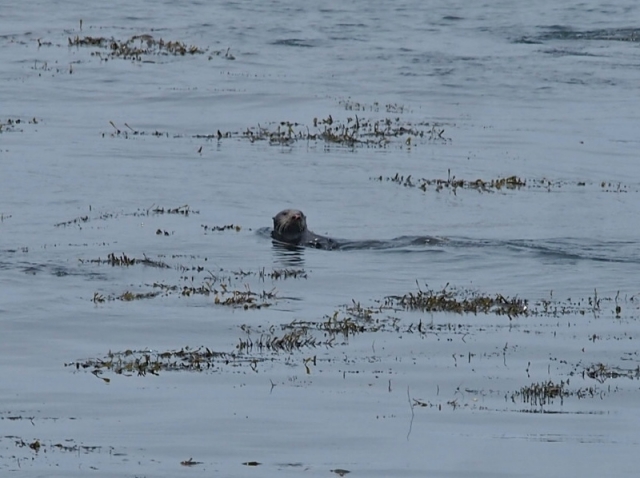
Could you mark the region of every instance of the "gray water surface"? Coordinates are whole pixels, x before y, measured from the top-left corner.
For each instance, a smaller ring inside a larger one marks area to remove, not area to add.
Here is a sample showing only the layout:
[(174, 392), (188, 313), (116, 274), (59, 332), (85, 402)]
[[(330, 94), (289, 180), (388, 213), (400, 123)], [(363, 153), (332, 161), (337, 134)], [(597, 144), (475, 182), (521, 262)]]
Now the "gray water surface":
[[(5, 9), (0, 36), (0, 430), (0, 468), (3, 476), (331, 476), (349, 471), (354, 476), (636, 476), (639, 420), (638, 232), (640, 83), (640, 10), (635, 2), (402, 2), (119, 2), (98, 4), (31, 2), (28, 8)], [(526, 300), (528, 315), (410, 311), (385, 305), (390, 298), (429, 290)], [(203, 371), (167, 370), (141, 375), (95, 367), (95, 361), (128, 351), (155, 356), (190, 347), (228, 355)], [(288, 206), (303, 210), (312, 231), (359, 245), (333, 251), (278, 248), (267, 235), (272, 216)], [(331, 317), (349, 318), (355, 303), (374, 314), (365, 331), (334, 335), (308, 327), (317, 344), (283, 351), (257, 345), (285, 335), (292, 323), (331, 324)], [(489, 181), (512, 176), (527, 183), (519, 188), (437, 187), (435, 180)], [(372, 130), (358, 142), (328, 140), (324, 133), (339, 135), (357, 123)], [(254, 292), (257, 308), (220, 304), (234, 293)], [(523, 392), (542, 384), (561, 392), (543, 401), (523, 399)], [(176, 54), (167, 41), (197, 47), (196, 53)], [(138, 260), (129, 266), (108, 264), (108, 254)], [(148, 52), (120, 56), (118, 47), (125, 44)], [(268, 276), (274, 271), (299, 271), (294, 278)], [(126, 294), (157, 293), (154, 297), (125, 300)], [(185, 286), (210, 293), (183, 294)]]

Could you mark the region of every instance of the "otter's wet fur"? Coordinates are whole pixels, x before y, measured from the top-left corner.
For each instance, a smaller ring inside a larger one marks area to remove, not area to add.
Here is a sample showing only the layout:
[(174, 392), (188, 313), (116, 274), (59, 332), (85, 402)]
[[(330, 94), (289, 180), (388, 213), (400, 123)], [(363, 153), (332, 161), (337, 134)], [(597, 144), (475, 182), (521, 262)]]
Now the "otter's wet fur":
[(333, 239), (318, 235), (308, 230), (306, 221), (306, 217), (300, 210), (292, 209), (286, 209), (273, 216), (273, 229), (270, 236), (275, 240), (290, 245), (302, 246), (325, 249), (333, 249), (339, 246)]
[[(448, 240), (430, 236), (402, 236), (389, 240), (339, 240), (318, 235), (308, 230), (307, 226), (306, 217), (299, 209), (286, 209), (273, 216), (273, 228), (271, 232), (271, 238), (279, 244), (287, 248), (309, 247), (318, 249), (333, 250), (391, 249), (395, 248), (422, 247), (426, 245), (438, 245)], [(266, 233), (269, 228), (264, 228)]]

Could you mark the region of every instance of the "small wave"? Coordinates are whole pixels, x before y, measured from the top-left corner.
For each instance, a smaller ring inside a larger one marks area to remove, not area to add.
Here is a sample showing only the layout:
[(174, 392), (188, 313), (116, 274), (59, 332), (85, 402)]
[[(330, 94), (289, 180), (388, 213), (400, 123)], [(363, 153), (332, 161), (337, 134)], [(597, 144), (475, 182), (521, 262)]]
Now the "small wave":
[[(519, 253), (526, 251), (544, 257), (572, 261), (583, 260), (605, 262), (632, 263), (640, 263), (640, 245), (634, 241), (603, 241), (573, 238), (535, 239), (520, 239), (500, 240), (457, 237), (439, 237), (438, 236), (402, 236), (387, 240), (357, 240), (331, 239), (335, 245), (332, 250), (348, 251), (359, 250), (388, 250), (408, 252), (422, 251), (437, 252), (444, 252), (449, 248), (453, 249), (468, 248), (478, 248), (514, 251)], [(267, 238), (271, 238), (271, 228), (265, 227), (257, 230), (258, 235)], [(295, 246), (286, 246), (302, 252), (303, 247)]]
[(46, 274), (58, 277), (64, 277), (68, 276), (81, 277), (92, 280), (103, 280), (107, 277), (104, 274), (80, 268), (73, 268), (61, 264), (51, 263), (17, 262), (19, 263), (12, 264), (10, 268), (18, 270), (23, 273), (29, 275), (35, 275)]
[(522, 37), (516, 40), (515, 43), (538, 43), (557, 40), (570, 41), (575, 40), (582, 41), (586, 40), (595, 41), (613, 41), (640, 42), (640, 29), (634, 28), (601, 29), (593, 30), (575, 30), (569, 27), (561, 26), (551, 26), (545, 31), (534, 37)]
[[(388, 240), (359, 240), (331, 239), (331, 247), (326, 248), (333, 250), (383, 250), (394, 249), (423, 248), (429, 246), (439, 245), (447, 242), (446, 239), (430, 236), (403, 236)], [(279, 250), (289, 250), (302, 251), (305, 247), (294, 245), (287, 245), (274, 240), (274, 246)], [(271, 228), (265, 227), (257, 229), (256, 233), (261, 236), (267, 238), (271, 238)], [(322, 249), (324, 247), (316, 247)]]
[(339, 250), (384, 250), (395, 249), (420, 248), (443, 244), (447, 240), (430, 236), (403, 236), (388, 240), (381, 240), (337, 241)]
[(574, 260), (586, 260), (603, 262), (636, 263), (640, 263), (640, 258), (638, 255), (638, 244), (634, 242), (613, 241), (609, 242), (601, 241), (594, 241), (570, 239), (559, 239), (557, 240), (535, 241), (510, 241), (510, 245), (514, 247), (530, 249), (543, 255)]
[(566, 49), (551, 48), (553, 49), (542, 50), (543, 53), (556, 57), (576, 56), (583, 57), (597, 57), (597, 55), (588, 52), (584, 52)]
[(450, 239), (448, 244), (454, 247), (486, 247), (500, 249), (505, 249), (518, 252), (528, 251), (541, 257), (551, 258), (558, 260), (578, 261), (582, 260), (604, 262), (629, 263), (640, 263), (639, 249), (637, 242), (611, 241), (603, 241), (567, 238), (558, 238), (556, 239), (545, 239), (533, 240), (525, 239), (500, 241), (496, 240)]
[(271, 43), (272, 45), (287, 46), (297, 47), (310, 48), (317, 46), (314, 41), (295, 38), (290, 38), (288, 39), (283, 39), (277, 40)]

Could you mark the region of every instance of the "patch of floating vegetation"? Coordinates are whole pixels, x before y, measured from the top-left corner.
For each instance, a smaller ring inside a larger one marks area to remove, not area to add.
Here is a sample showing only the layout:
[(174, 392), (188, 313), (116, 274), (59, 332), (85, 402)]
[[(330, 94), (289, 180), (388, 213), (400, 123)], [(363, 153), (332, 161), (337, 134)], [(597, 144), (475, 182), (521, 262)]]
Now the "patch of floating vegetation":
[(215, 226), (217, 225), (210, 226), (202, 224), (201, 226), (204, 230), (205, 234), (210, 231), (213, 232), (219, 232), (229, 230), (234, 230), (238, 232), (242, 229), (241, 226), (232, 224), (220, 226)]
[[(385, 331), (388, 324), (397, 322), (397, 319), (391, 318), (376, 318), (374, 321), (374, 314), (382, 313), (382, 309), (366, 308), (362, 307), (359, 303), (353, 302), (353, 304), (344, 306), (343, 310), (345, 317), (340, 317), (340, 311), (336, 311), (331, 315), (325, 315), (321, 321), (303, 321), (297, 320), (288, 324), (282, 325), (282, 329), (293, 329), (302, 327), (315, 329), (326, 333), (332, 336), (337, 335), (341, 335), (346, 338), (357, 333)], [(393, 330), (398, 330), (395, 326)]]
[[(98, 48), (104, 51), (95, 51), (91, 54), (105, 61), (112, 59), (120, 59), (149, 62), (148, 56), (179, 56), (204, 54), (208, 50), (179, 41), (166, 41), (162, 38), (158, 39), (148, 34), (133, 36), (125, 40), (120, 40), (113, 38), (82, 36), (68, 37), (68, 47), (89, 47)], [(211, 52), (210, 59), (216, 56), (221, 56), (222, 51)], [(233, 60), (228, 48), (223, 57)]]
[[(121, 216), (125, 217), (129, 216), (140, 217), (146, 217), (154, 215), (165, 215), (163, 214), (180, 215), (187, 218), (190, 214), (199, 214), (199, 211), (191, 209), (188, 204), (172, 208), (166, 208), (153, 205), (151, 207), (144, 209), (139, 209), (136, 211), (128, 213), (102, 213), (91, 218), (88, 214), (54, 224), (54, 227), (65, 227), (75, 225), (80, 226), (92, 220), (104, 220), (115, 219)], [(91, 212), (93, 208), (89, 205), (89, 211)]]
[[(192, 211), (188, 204), (173, 208), (153, 207), (150, 209), (150, 213), (155, 214), (176, 214), (180, 215), (187, 216), (192, 213), (199, 214), (199, 211)], [(149, 210), (148, 210), (146, 215), (149, 215)]]
[(637, 304), (638, 298), (634, 296), (627, 298), (620, 298), (619, 293), (614, 297), (600, 297), (596, 289), (593, 296), (573, 300), (569, 298), (565, 300), (554, 299), (552, 293), (550, 298), (531, 301), (527, 299), (513, 298), (506, 297), (501, 294), (487, 295), (476, 291), (451, 288), (446, 284), (442, 290), (422, 289), (418, 288), (418, 292), (410, 292), (400, 296), (389, 296), (379, 302), (381, 309), (388, 308), (398, 308), (405, 310), (436, 312), (471, 313), (475, 314), (482, 313), (508, 316), (510, 320), (520, 316), (556, 317), (571, 315), (585, 315), (589, 314), (598, 317), (609, 310), (602, 307), (607, 303), (612, 305), (611, 316), (617, 319), (621, 318), (623, 303)]
[[(410, 404), (412, 412), (414, 407), (427, 408), (437, 408), (441, 412), (443, 408), (443, 402), (434, 402), (421, 399), (416, 399), (412, 398)], [(473, 408), (475, 407), (467, 403), (461, 403), (456, 399), (445, 401), (444, 404), (454, 410), (462, 408)]]
[(267, 351), (276, 353), (283, 352), (290, 352), (307, 347), (314, 348), (320, 346), (331, 346), (330, 341), (318, 339), (309, 333), (308, 329), (304, 327), (298, 328), (282, 335), (278, 335), (274, 333), (269, 333), (261, 332), (258, 337), (252, 339), (250, 329), (246, 326), (242, 326), (243, 330), (247, 333), (247, 338), (239, 338), (239, 342), (236, 347), (239, 353), (250, 353), (254, 352), (263, 353)]
[(161, 294), (161, 292), (157, 291), (146, 292), (142, 293), (135, 293), (130, 291), (126, 291), (121, 294), (116, 296), (104, 296), (98, 292), (94, 293), (92, 300), (95, 303), (103, 303), (107, 301), (111, 301), (118, 300), (127, 302), (137, 300), (154, 298)]
[(124, 253), (117, 257), (114, 253), (110, 253), (106, 259), (97, 259), (87, 260), (79, 259), (80, 263), (88, 263), (107, 264), (113, 266), (132, 266), (137, 264), (142, 265), (159, 268), (169, 269), (171, 267), (164, 262), (151, 260), (145, 256), (143, 259), (137, 258), (130, 258)]
[(598, 397), (602, 397), (604, 392), (594, 387), (583, 387), (573, 390), (569, 389), (569, 380), (556, 383), (550, 380), (545, 382), (535, 383), (523, 387), (518, 391), (511, 394), (510, 399), (515, 404), (517, 399), (536, 407), (542, 407), (552, 404), (554, 400), (559, 400), (562, 406), (565, 398), (574, 396), (580, 399)]
[[(242, 279), (249, 276), (255, 276), (262, 281), (268, 278), (274, 280), (294, 278), (307, 278), (307, 272), (303, 269), (275, 269), (268, 271), (264, 268), (254, 271), (246, 271), (241, 269), (236, 271), (225, 271), (221, 268), (219, 272), (227, 272), (227, 274), (221, 275), (217, 275), (207, 270), (211, 282), (230, 282), (234, 280)], [(204, 267), (198, 266), (192, 267), (191, 269), (181, 266), (181, 270), (195, 270), (198, 272), (204, 271)]]
[[(255, 351), (261, 353), (266, 351), (275, 352), (289, 352), (300, 349), (322, 347), (331, 348), (335, 346), (348, 344), (349, 337), (363, 333), (387, 332), (406, 333), (419, 333), (426, 334), (429, 328), (421, 321), (417, 324), (402, 324), (398, 318), (377, 316), (384, 309), (363, 307), (358, 303), (345, 306), (331, 315), (327, 315), (319, 320), (307, 320), (297, 319), (281, 325), (282, 334), (277, 333), (275, 326), (266, 331), (260, 329), (254, 330), (250, 327), (245, 325), (241, 326), (247, 337), (239, 339), (238, 351), (248, 353)], [(321, 333), (321, 338), (316, 334)]]
[(303, 269), (275, 269), (267, 273), (264, 268), (259, 272), (259, 278), (263, 280), (267, 277), (273, 280), (287, 279), (292, 278), (307, 278), (307, 272)]
[[(414, 333), (423, 335), (438, 332), (466, 335), (470, 333), (470, 325), (446, 323), (442, 324), (426, 323), (420, 319), (417, 323), (407, 322), (387, 313), (393, 310), (428, 312), (443, 312), (459, 314), (493, 314), (499, 316), (507, 316), (510, 320), (531, 315), (551, 317), (591, 313), (599, 314), (601, 301), (607, 299), (597, 298), (597, 290), (592, 297), (575, 301), (560, 301), (544, 300), (535, 302), (532, 307), (529, 300), (505, 297), (501, 294), (487, 295), (474, 291), (451, 289), (448, 284), (441, 290), (422, 289), (399, 296), (389, 296), (376, 302), (376, 306), (367, 307), (355, 301), (328, 315), (319, 320), (305, 320), (297, 319), (279, 327), (292, 336), (279, 336), (272, 329), (267, 333), (260, 331), (258, 339), (251, 339), (251, 329), (243, 328), (249, 339), (239, 341), (244, 349), (257, 343), (259, 351), (272, 341), (311, 347), (323, 346), (332, 347), (338, 344), (337, 338), (341, 336), (343, 344), (352, 335), (363, 333), (390, 332), (403, 334)], [(309, 332), (320, 332), (324, 334), (322, 339), (307, 340)], [(616, 301), (615, 310), (615, 318), (620, 318), (621, 309), (616, 299), (611, 299)], [(297, 340), (302, 336), (306, 340)]]
[[(570, 298), (563, 300), (555, 300), (551, 295), (549, 299), (540, 299), (529, 312), (533, 315), (537, 315), (551, 317), (557, 317), (567, 315), (584, 315), (589, 314), (598, 317), (609, 310), (602, 307), (607, 304), (612, 304), (611, 315), (617, 319), (621, 318), (623, 309), (621, 304), (630, 304), (637, 308), (638, 300), (638, 295), (621, 298), (619, 292), (613, 297), (603, 297), (598, 295), (597, 289), (594, 289), (594, 295), (574, 300)], [(595, 335), (592, 338), (593, 342), (599, 337)]]
[(160, 289), (167, 295), (173, 292), (179, 292), (183, 296), (189, 297), (195, 295), (202, 295), (207, 296), (211, 294), (212, 290), (210, 284), (206, 283), (203, 285), (198, 287), (190, 286), (182, 286), (170, 285), (159, 283), (154, 283), (151, 287)]
[(436, 178), (431, 179), (423, 178), (414, 179), (412, 175), (404, 176), (397, 173), (393, 176), (384, 176), (371, 177), (370, 179), (379, 182), (390, 182), (408, 188), (416, 188), (425, 192), (431, 190), (438, 192), (445, 190), (456, 193), (458, 189), (467, 190), (474, 190), (480, 192), (495, 192), (503, 190), (519, 190), (524, 188), (533, 189), (544, 189), (549, 192), (563, 188), (574, 187), (583, 187), (599, 185), (602, 192), (609, 192), (620, 193), (629, 192), (629, 187), (620, 183), (613, 183), (605, 181), (598, 183), (588, 183), (584, 181), (552, 181), (545, 178), (524, 180), (517, 176), (501, 177), (493, 179), (478, 179), (472, 180), (460, 179), (450, 175), (452, 171), (448, 170), (448, 179)]
[(332, 472), (336, 474), (341, 477), (342, 477), (352, 472), (350, 470), (342, 469), (333, 469), (329, 471)]
[[(22, 448), (27, 447), (37, 453), (41, 451), (46, 454), (48, 450), (53, 450), (78, 453), (87, 453), (100, 451), (104, 448), (100, 446), (92, 446), (73, 444), (69, 444), (73, 440), (65, 440), (68, 444), (56, 443), (48, 444), (39, 439), (25, 441), (24, 439), (17, 437), (12, 437), (17, 447)], [(109, 446), (109, 450), (113, 451), (113, 448)]]
[(507, 298), (500, 294), (489, 296), (470, 291), (447, 290), (448, 284), (440, 291), (428, 290), (423, 291), (419, 289), (417, 293), (412, 292), (399, 296), (389, 296), (385, 298), (384, 306), (389, 307), (399, 307), (406, 310), (417, 310), (427, 312), (452, 312), (460, 314), (465, 313), (492, 313), (498, 315), (506, 315), (511, 319), (519, 316), (528, 314), (528, 301), (517, 298)]
[(224, 283), (219, 284), (220, 289), (216, 289), (211, 282), (206, 281), (202, 286), (187, 286), (169, 285), (161, 283), (154, 283), (152, 286), (155, 290), (137, 293), (129, 291), (116, 295), (104, 295), (95, 291), (92, 301), (97, 304), (109, 301), (130, 301), (144, 299), (154, 298), (162, 295), (167, 296), (173, 293), (178, 293), (182, 296), (188, 297), (200, 295), (201, 296), (214, 296), (214, 304), (238, 308), (249, 309), (259, 309), (271, 306), (277, 298), (275, 289), (270, 291), (254, 292), (246, 284), (244, 290), (230, 290), (228, 285)]
[(625, 378), (635, 380), (640, 379), (640, 365), (633, 368), (625, 368), (608, 366), (599, 362), (598, 364), (594, 364), (588, 367), (584, 370), (584, 374), (588, 377), (602, 383), (610, 379)]
[(604, 180), (599, 182), (575, 181), (560, 181), (545, 178), (541, 179), (537, 179), (529, 180), (528, 187), (532, 189), (543, 189), (549, 192), (571, 187), (599, 187), (600, 192), (617, 193), (626, 193), (631, 191), (630, 187), (619, 182), (613, 182)]
[(526, 186), (526, 182), (518, 177), (514, 176), (485, 180), (480, 179), (472, 180), (459, 179), (452, 175), (449, 169), (447, 179), (427, 179), (423, 178), (419, 179), (413, 179), (411, 175), (405, 177), (396, 172), (396, 176), (388, 177), (379, 176), (371, 179), (379, 182), (388, 181), (405, 187), (416, 188), (426, 191), (432, 189), (438, 192), (446, 189), (456, 193), (457, 189), (464, 189), (475, 190), (481, 192), (494, 192), (503, 189), (518, 189)]
[[(479, 313), (509, 316), (510, 320), (520, 316), (528, 316), (528, 301), (516, 298), (509, 299), (499, 294), (491, 296), (469, 291), (457, 291), (446, 287), (439, 291), (431, 290), (412, 292), (399, 296), (388, 296), (374, 307), (367, 307), (355, 301), (318, 320), (306, 320), (298, 319), (279, 326), (286, 334), (278, 335), (273, 329), (268, 332), (258, 331), (258, 337), (251, 338), (256, 333), (244, 325), (242, 329), (247, 335), (247, 339), (240, 339), (239, 349), (244, 351), (253, 349), (277, 351), (280, 344), (286, 344), (288, 352), (297, 348), (322, 346), (329, 347), (346, 343), (349, 337), (357, 334), (382, 332), (426, 334), (436, 332), (446, 332), (465, 335), (469, 333), (468, 327), (449, 323), (443, 324), (428, 324), (421, 321), (408, 323), (385, 313), (393, 309), (427, 312), (450, 312), (458, 314)], [(323, 338), (312, 338), (309, 332), (322, 332)]]
[[(233, 352), (214, 352), (204, 347), (193, 349), (186, 347), (177, 351), (161, 352), (146, 351), (111, 353), (104, 359), (93, 359), (69, 363), (79, 369), (94, 368), (93, 373), (99, 376), (105, 369), (120, 374), (156, 374), (162, 371), (220, 371), (223, 365), (237, 366), (248, 363), (256, 372), (256, 364), (268, 360), (277, 360), (277, 355), (283, 353), (288, 357), (294, 352), (321, 347), (330, 348), (347, 345), (351, 337), (358, 334), (383, 332), (401, 334), (438, 335), (442, 333), (461, 336), (461, 341), (466, 343), (465, 336), (474, 333), (474, 327), (468, 324), (442, 323), (409, 322), (388, 314), (392, 311), (444, 312), (459, 314), (483, 314), (506, 315), (511, 319), (533, 315), (555, 317), (565, 314), (574, 316), (581, 311), (599, 313), (601, 305), (609, 298), (599, 298), (595, 290), (594, 297), (573, 301), (555, 301), (556, 306), (550, 306), (548, 301), (537, 302), (530, 308), (527, 300), (510, 299), (500, 294), (488, 295), (463, 290), (449, 289), (448, 284), (441, 290), (422, 290), (385, 298), (368, 307), (354, 301), (317, 320), (297, 319), (287, 323), (268, 327), (241, 325), (240, 329), (243, 333)], [(215, 295), (214, 304), (247, 309), (257, 309), (270, 305), (275, 298), (275, 291), (254, 293), (246, 285), (244, 290), (230, 290), (228, 285), (221, 283), (218, 290), (209, 283), (201, 289), (154, 284), (163, 291), (175, 291), (187, 296), (195, 294)], [(545, 405), (553, 400), (571, 396), (582, 398), (593, 397), (602, 393), (594, 387), (588, 387), (575, 390), (568, 389), (569, 380), (558, 384), (546, 382), (525, 387), (511, 395), (512, 402), (519, 399), (537, 406)], [(582, 375), (599, 381), (618, 378), (640, 379), (640, 367), (625, 369), (598, 364), (585, 368), (579, 363), (569, 375), (574, 376), (582, 371)], [(316, 356), (302, 359), (308, 374), (310, 364), (316, 365)], [(475, 354), (453, 354), (454, 362), (458, 358), (471, 360)], [(137, 296), (125, 294), (112, 300), (134, 300)], [(507, 345), (502, 349), (489, 355), (506, 357)], [(612, 299), (617, 310), (620, 306), (617, 297)], [(449, 404), (454, 408), (461, 406), (455, 401)], [(486, 331), (488, 326), (484, 325), (478, 331)], [(238, 271), (239, 278), (248, 274)]]
[[(0, 414), (0, 420), (8, 420), (13, 421), (28, 420), (33, 424), (31, 425), (35, 425), (34, 420), (35, 417), (31, 416), (27, 417), (20, 415), (15, 415), (1, 416), (4, 414)], [(3, 412), (6, 413), (8, 412)]]
[[(268, 291), (254, 292), (250, 289), (248, 284), (244, 284), (242, 289), (234, 289), (234, 285), (248, 277), (252, 277), (259, 281), (263, 282), (268, 279), (272, 281), (292, 279), (305, 279), (309, 276), (304, 269), (275, 269), (268, 271), (264, 268), (251, 271), (240, 270), (232, 271), (226, 271), (222, 269), (212, 271), (204, 265), (187, 265), (181, 264), (171, 265), (164, 260), (152, 259), (143, 254), (143, 258), (134, 258), (123, 253), (119, 255), (111, 252), (106, 258), (88, 259), (79, 259), (80, 263), (85, 265), (94, 264), (128, 268), (140, 265), (163, 270), (173, 269), (180, 272), (180, 283), (168, 283), (157, 281), (140, 285), (148, 290), (140, 293), (128, 291), (117, 294), (104, 294), (100, 292), (95, 292), (91, 300), (96, 303), (119, 300), (127, 301), (152, 298), (162, 295), (167, 296), (174, 294), (186, 297), (197, 296), (214, 296), (214, 304), (221, 305), (257, 309), (270, 306), (277, 297), (275, 289)], [(199, 285), (195, 283), (197, 275), (202, 273), (206, 274)], [(182, 255), (171, 256), (171, 259), (183, 259)], [(192, 255), (189, 259), (198, 259)]]
[(445, 129), (439, 124), (426, 122), (412, 123), (404, 121), (398, 117), (392, 118), (364, 119), (357, 116), (347, 118), (345, 122), (334, 120), (331, 114), (326, 119), (313, 118), (313, 133), (307, 125), (285, 121), (247, 129), (242, 133), (243, 137), (251, 142), (264, 141), (277, 145), (289, 145), (299, 140), (310, 141), (323, 141), (330, 144), (337, 144), (352, 147), (361, 145), (368, 146), (384, 147), (401, 137), (407, 146), (412, 146), (412, 137), (418, 139), (426, 139), (430, 141), (448, 142), (451, 140), (443, 136)]
[(273, 305), (270, 301), (276, 298), (275, 289), (269, 292), (265, 291), (258, 293), (252, 292), (247, 286), (245, 291), (237, 290), (230, 291), (226, 290), (220, 291), (215, 291), (214, 304), (236, 307), (241, 307), (245, 309), (259, 309)]
[(72, 225), (77, 225), (88, 222), (89, 221), (89, 217), (90, 216), (86, 215), (85, 216), (81, 216), (70, 220), (54, 224), (54, 227), (60, 227), (64, 226), (64, 227)]
[[(285, 332), (281, 335), (277, 334), (273, 327), (266, 332), (261, 330), (255, 331), (247, 325), (240, 326), (248, 337), (240, 339), (237, 349), (243, 352), (255, 350), (260, 351), (268, 350), (273, 352), (290, 351), (307, 347), (332, 347), (339, 344), (344, 344), (350, 336), (360, 333), (380, 331), (392, 324), (395, 330), (399, 330), (396, 325), (397, 319), (392, 318), (373, 320), (373, 314), (379, 312), (374, 309), (364, 308), (354, 302), (352, 306), (345, 306), (343, 317), (338, 311), (317, 321), (297, 319), (289, 323), (280, 325), (280, 329)], [(319, 338), (311, 334), (311, 332), (323, 332), (323, 337)], [(252, 338), (256, 333), (258, 337)], [(340, 336), (341, 341), (337, 341)]]
[(74, 367), (78, 370), (91, 368), (94, 375), (107, 383), (111, 380), (100, 376), (104, 371), (108, 371), (127, 376), (144, 376), (148, 374), (157, 375), (162, 371), (216, 371), (219, 365), (238, 365), (252, 361), (257, 361), (257, 359), (245, 359), (229, 353), (213, 351), (206, 347), (195, 348), (185, 347), (178, 350), (171, 350), (162, 352), (147, 350), (127, 350), (120, 352), (109, 352), (106, 357), (65, 363), (65, 367)]
[(26, 120), (19, 118), (9, 118), (4, 121), (0, 120), (0, 133), (7, 132), (23, 132), (22, 125), (26, 124), (35, 125), (39, 123), (38, 119), (34, 117), (31, 119)]
[(404, 105), (394, 103), (390, 103), (382, 105), (378, 102), (374, 102), (370, 104), (357, 102), (349, 98), (338, 100), (338, 104), (343, 107), (346, 111), (369, 112), (373, 112), (377, 113), (381, 111), (391, 114), (401, 114), (411, 112), (409, 108)]
[(640, 42), (640, 30), (636, 28), (611, 28), (591, 30), (575, 30), (570, 28), (560, 27), (553, 27), (534, 38), (524, 37), (516, 40), (516, 42), (530, 42), (538, 43), (551, 40), (577, 40), (581, 43), (591, 40), (608, 41)]
[[(365, 146), (382, 148), (394, 143), (408, 148), (422, 141), (444, 143), (448, 143), (452, 140), (444, 135), (445, 129), (442, 124), (425, 122), (412, 123), (397, 117), (390, 117), (371, 119), (360, 118), (356, 115), (343, 121), (335, 119), (330, 115), (326, 118), (314, 118), (311, 126), (301, 123), (286, 121), (272, 122), (247, 128), (243, 131), (218, 131), (210, 134), (198, 134), (187, 136), (195, 139), (216, 140), (236, 139), (247, 140), (252, 143), (263, 142), (278, 146), (291, 146), (300, 141), (309, 142), (322, 142), (326, 144), (344, 146), (352, 148)], [(183, 135), (157, 131), (148, 132), (136, 130), (125, 123), (126, 129), (119, 128), (110, 120), (113, 130), (108, 136), (127, 139), (138, 136), (148, 136), (174, 138), (186, 137)], [(108, 133), (102, 133), (103, 138)]]

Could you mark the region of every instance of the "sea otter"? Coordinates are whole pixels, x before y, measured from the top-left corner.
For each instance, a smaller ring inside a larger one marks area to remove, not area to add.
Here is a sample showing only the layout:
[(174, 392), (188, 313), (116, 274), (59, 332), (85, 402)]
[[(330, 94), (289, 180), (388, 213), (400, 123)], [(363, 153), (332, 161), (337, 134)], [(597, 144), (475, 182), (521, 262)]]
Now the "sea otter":
[(274, 226), (270, 236), (275, 240), (290, 245), (310, 247), (324, 249), (334, 249), (338, 247), (338, 243), (335, 240), (315, 234), (307, 229), (306, 217), (300, 210), (292, 209), (287, 209), (280, 212), (273, 217)]

